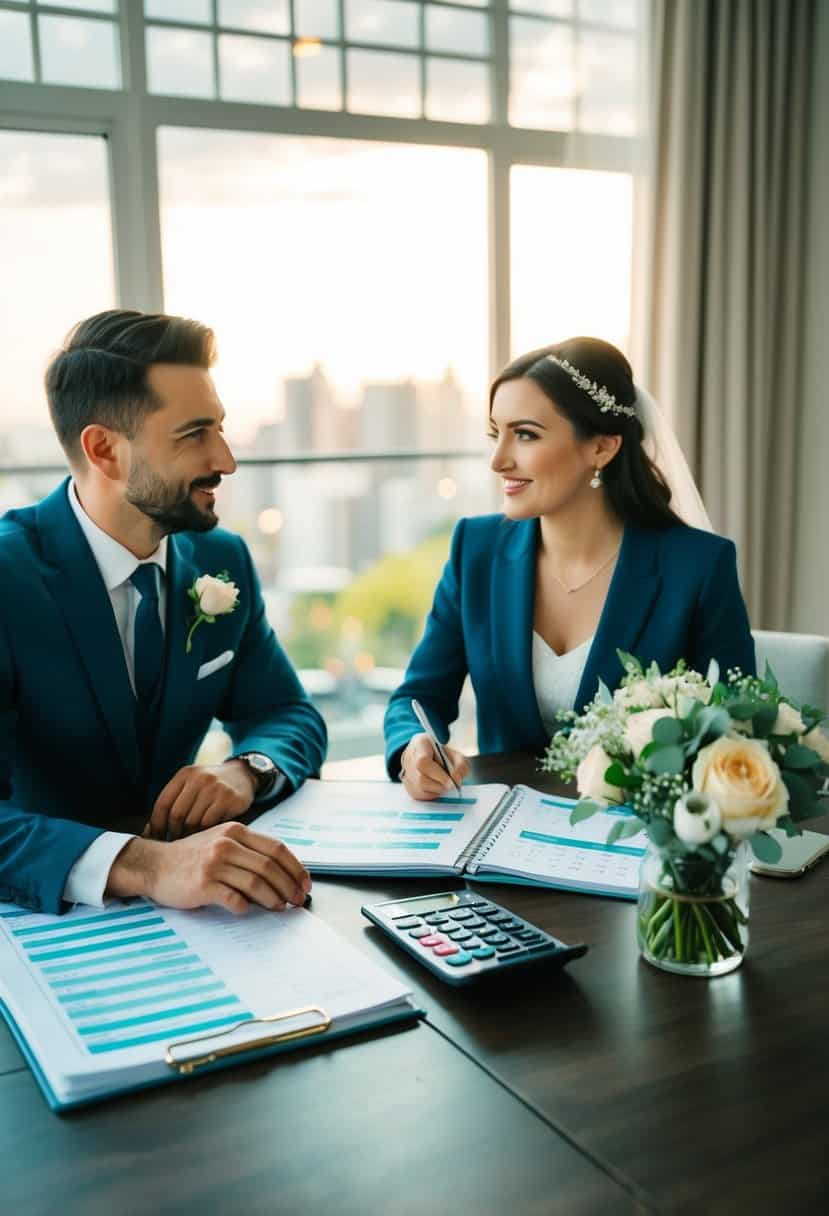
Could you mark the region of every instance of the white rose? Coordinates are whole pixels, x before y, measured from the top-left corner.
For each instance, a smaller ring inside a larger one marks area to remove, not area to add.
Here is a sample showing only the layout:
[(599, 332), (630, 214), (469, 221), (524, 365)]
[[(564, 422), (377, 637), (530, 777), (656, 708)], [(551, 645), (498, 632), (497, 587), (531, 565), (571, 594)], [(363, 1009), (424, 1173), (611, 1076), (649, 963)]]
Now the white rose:
[(623, 801), (623, 790), (605, 783), (605, 773), (613, 761), (599, 744), (595, 744), (579, 764), (576, 775), (577, 790), (581, 796), (605, 803), (619, 803)]
[(799, 712), (788, 703), (781, 701), (778, 706), (777, 716), (771, 733), (783, 735), (798, 734), (804, 731), (805, 725)]
[(678, 696), (683, 696), (708, 704), (711, 698), (713, 690), (707, 684), (689, 680), (685, 677), (663, 677), (659, 683), (659, 688), (666, 702), (673, 705)]
[(199, 598), (200, 609), (205, 615), (214, 616), (226, 614), (232, 611), (236, 607), (239, 593), (235, 583), (204, 574), (195, 580), (195, 589)]
[(637, 760), (646, 745), (652, 742), (652, 734), (654, 723), (663, 718), (675, 717), (673, 711), (664, 707), (660, 709), (648, 709), (631, 715), (626, 722), (625, 735), (626, 739), (634, 755)]
[(715, 800), (705, 794), (692, 792), (678, 799), (674, 808), (673, 822), (675, 833), (680, 840), (689, 845), (698, 845), (708, 843), (718, 832), (723, 823), (720, 809)]
[(651, 684), (643, 678), (626, 687), (618, 688), (614, 694), (614, 702), (624, 708), (635, 706), (644, 708), (664, 706), (664, 700), (658, 688)]
[(729, 836), (736, 840), (746, 839), (755, 832), (769, 829), (787, 812), (788, 792), (778, 768), (764, 743), (753, 739), (735, 739), (724, 736), (699, 751), (691, 773), (694, 790), (710, 795), (718, 803), (722, 816), (722, 827)]
[(809, 747), (819, 755), (823, 761), (829, 763), (829, 739), (820, 728), (816, 726), (809, 732), (802, 737), (801, 742), (804, 746)]

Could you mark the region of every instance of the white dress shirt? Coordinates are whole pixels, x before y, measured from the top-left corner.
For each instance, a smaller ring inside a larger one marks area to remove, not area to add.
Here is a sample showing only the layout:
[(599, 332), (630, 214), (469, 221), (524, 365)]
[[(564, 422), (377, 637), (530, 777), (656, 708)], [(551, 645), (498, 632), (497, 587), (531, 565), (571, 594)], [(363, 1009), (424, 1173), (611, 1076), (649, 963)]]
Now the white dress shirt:
[[(139, 559), (95, 524), (82, 508), (73, 479), (67, 487), (69, 501), (91, 550), (108, 593), (121, 642), (131, 686), (135, 689), (134, 662), (134, 637), (136, 613), (141, 596), (129, 580), (141, 563), (154, 563), (160, 567), (159, 611), (163, 633), (165, 619), (167, 548), (167, 537), (163, 538), (155, 552), (145, 559)], [(106, 831), (96, 838), (69, 871), (63, 892), (63, 899), (72, 903), (78, 902), (100, 907), (104, 906), (104, 894), (112, 863), (133, 836), (129, 834)]]
[(534, 689), (542, 722), (548, 734), (552, 735), (556, 728), (556, 714), (561, 711), (573, 709), (593, 639), (589, 638), (579, 646), (562, 655), (558, 655), (540, 635), (534, 630), (532, 644), (532, 664)]

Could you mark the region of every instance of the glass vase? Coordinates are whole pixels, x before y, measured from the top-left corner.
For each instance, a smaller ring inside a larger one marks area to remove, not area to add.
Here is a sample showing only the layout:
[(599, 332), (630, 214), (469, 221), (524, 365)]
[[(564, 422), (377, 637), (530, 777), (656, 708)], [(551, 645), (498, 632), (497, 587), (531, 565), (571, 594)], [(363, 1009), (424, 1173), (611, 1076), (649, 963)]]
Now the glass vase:
[(748, 944), (749, 900), (749, 846), (743, 843), (729, 856), (715, 864), (692, 853), (679, 858), (669, 856), (652, 847), (642, 861), (637, 921), (638, 942), (643, 958), (654, 966), (670, 972), (706, 978), (726, 974), (741, 964)]

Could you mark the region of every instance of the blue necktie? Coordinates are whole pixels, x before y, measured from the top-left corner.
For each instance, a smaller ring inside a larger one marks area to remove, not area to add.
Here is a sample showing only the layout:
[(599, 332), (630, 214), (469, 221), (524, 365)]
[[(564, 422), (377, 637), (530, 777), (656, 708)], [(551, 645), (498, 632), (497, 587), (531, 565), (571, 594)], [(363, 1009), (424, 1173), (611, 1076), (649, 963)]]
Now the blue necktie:
[(154, 562), (138, 565), (130, 580), (141, 596), (135, 617), (134, 656), (135, 683), (137, 698), (143, 707), (150, 707), (157, 691), (163, 663), (164, 642), (159, 613), (158, 568)]

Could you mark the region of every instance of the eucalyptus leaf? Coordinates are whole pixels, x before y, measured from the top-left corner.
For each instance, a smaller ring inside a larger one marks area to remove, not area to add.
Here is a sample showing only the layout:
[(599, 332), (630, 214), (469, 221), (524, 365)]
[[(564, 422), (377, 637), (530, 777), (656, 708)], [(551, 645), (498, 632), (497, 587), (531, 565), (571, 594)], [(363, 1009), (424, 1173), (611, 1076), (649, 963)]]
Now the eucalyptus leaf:
[(716, 706), (708, 706), (703, 709), (696, 724), (701, 737), (708, 737), (719, 738), (730, 729), (731, 723), (729, 712), (724, 708)]
[(729, 848), (729, 843), (728, 839), (722, 832), (713, 837), (710, 843), (715, 852), (721, 856), (725, 854)]
[(589, 818), (599, 811), (604, 809), (604, 807), (592, 800), (585, 799), (580, 801), (573, 809), (570, 815), (569, 821), (571, 826), (574, 826), (580, 822)]
[(661, 847), (669, 843), (674, 837), (673, 825), (666, 819), (659, 817), (651, 821), (646, 830), (648, 836), (657, 847)]
[(610, 785), (625, 789), (636, 789), (640, 784), (640, 780), (632, 775), (627, 773), (623, 767), (618, 761), (614, 761), (606, 770), (604, 776), (604, 780)]
[(789, 812), (794, 820), (808, 818), (819, 812), (816, 803), (816, 791), (813, 783), (800, 772), (784, 769), (781, 774), (789, 794)]
[(754, 733), (757, 738), (765, 738), (771, 731), (777, 718), (777, 706), (768, 702), (761, 702), (752, 719)]
[(635, 836), (641, 832), (644, 826), (643, 822), (639, 818), (635, 816), (623, 822), (621, 831), (619, 835), (620, 839), (624, 839)]
[(755, 856), (758, 860), (768, 863), (776, 863), (782, 856), (782, 848), (778, 841), (765, 832), (755, 832), (750, 838), (750, 843)]
[(606, 843), (610, 845), (614, 844), (620, 837), (625, 826), (624, 821), (619, 821), (614, 823), (609, 832), (606, 839)]
[(821, 764), (821, 759), (817, 752), (808, 747), (801, 744), (791, 744), (785, 751), (783, 762), (786, 768), (798, 770), (815, 769)]
[(747, 721), (753, 718), (755, 714), (763, 703), (753, 699), (738, 699), (736, 700), (727, 702), (726, 707), (728, 712), (732, 718), (738, 721)]
[(684, 753), (682, 748), (674, 745), (659, 747), (650, 754), (645, 762), (645, 766), (650, 772), (658, 775), (663, 774), (678, 774), (682, 772), (684, 767)]
[(682, 739), (683, 733), (682, 725), (676, 718), (666, 717), (657, 720), (654, 724), (652, 730), (652, 735), (653, 741), (662, 744), (676, 744)]

